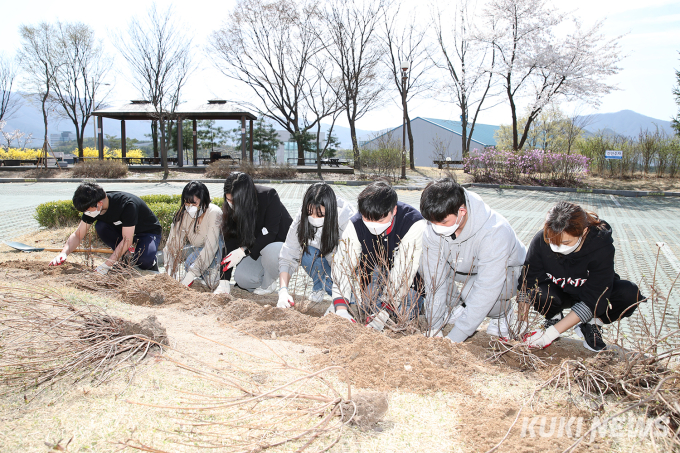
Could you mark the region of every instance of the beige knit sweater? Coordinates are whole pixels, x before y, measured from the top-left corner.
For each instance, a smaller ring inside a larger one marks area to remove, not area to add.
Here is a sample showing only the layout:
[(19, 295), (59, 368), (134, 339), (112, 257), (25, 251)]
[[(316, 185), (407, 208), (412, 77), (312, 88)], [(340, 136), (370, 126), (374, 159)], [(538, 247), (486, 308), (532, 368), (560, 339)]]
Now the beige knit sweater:
[(168, 257), (176, 255), (180, 249), (188, 242), (191, 246), (204, 248), (195, 262), (191, 265), (191, 269), (196, 275), (200, 275), (207, 270), (213, 260), (218, 248), (222, 215), (222, 210), (216, 205), (211, 203), (205, 213), (200, 220), (195, 232), (194, 229), (194, 219), (185, 213), (180, 224), (173, 223), (164, 250), (164, 255), (167, 263), (169, 262)]

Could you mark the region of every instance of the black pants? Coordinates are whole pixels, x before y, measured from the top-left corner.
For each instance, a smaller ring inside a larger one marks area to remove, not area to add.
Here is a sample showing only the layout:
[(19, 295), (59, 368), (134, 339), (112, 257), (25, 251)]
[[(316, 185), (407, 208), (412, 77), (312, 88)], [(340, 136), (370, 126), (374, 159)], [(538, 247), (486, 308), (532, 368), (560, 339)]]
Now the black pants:
[[(623, 318), (631, 316), (637, 308), (638, 302), (646, 298), (640, 294), (639, 289), (635, 283), (620, 279), (616, 276), (613, 283), (611, 293), (608, 300), (600, 300), (594, 316), (600, 318), (606, 325)], [(533, 300), (533, 307), (548, 319), (579, 302), (578, 298), (565, 292), (558, 286), (549, 282), (545, 282), (538, 285), (539, 292)]]

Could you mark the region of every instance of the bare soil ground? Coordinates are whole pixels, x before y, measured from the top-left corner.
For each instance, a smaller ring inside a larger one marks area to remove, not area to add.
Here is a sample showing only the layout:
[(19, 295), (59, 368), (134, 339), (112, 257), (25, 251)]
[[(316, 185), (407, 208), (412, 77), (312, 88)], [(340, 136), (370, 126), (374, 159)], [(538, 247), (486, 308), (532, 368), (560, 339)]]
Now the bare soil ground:
[[(148, 406), (177, 407), (187, 395), (220, 393), (218, 386), (189, 372), (188, 368), (238, 366), (260, 382), (282, 380), (287, 372), (263, 363), (262, 358), (278, 356), (297, 367), (314, 371), (334, 365), (344, 369), (333, 373), (333, 385), (342, 390), (349, 382), (354, 390), (386, 392), (388, 407), (383, 419), (370, 429), (348, 428), (332, 451), (361, 451), (486, 452), (504, 439), (498, 452), (564, 451), (575, 439), (567, 437), (521, 436), (524, 417), (584, 416), (588, 421), (595, 414), (576, 410), (563, 390), (546, 389), (530, 400), (534, 390), (550, 372), (526, 370), (517, 362), (489, 363), (490, 339), (482, 330), (465, 343), (456, 346), (445, 339), (379, 333), (335, 316), (319, 317), (323, 310), (295, 310), (277, 309), (275, 295), (257, 296), (235, 289), (230, 296), (216, 296), (187, 289), (165, 275), (148, 275), (116, 281), (116, 286), (98, 278), (82, 259), (72, 258), (59, 268), (46, 266), (54, 252), (23, 253), (0, 247), (0, 274), (3, 284), (56, 291), (71, 299), (104, 307), (111, 314), (137, 322), (153, 314), (169, 336), (171, 350), (144, 363), (131, 383), (117, 379), (96, 388), (82, 381), (69, 388), (48, 389), (38, 400), (26, 405), (21, 394), (0, 395), (0, 452), (48, 451), (44, 443), (64, 445), (72, 438), (67, 451), (131, 451), (122, 444), (132, 439), (165, 451), (231, 451), (226, 448), (206, 450), (170, 442), (182, 418), (180, 412)], [(540, 354), (545, 361), (557, 364), (564, 358), (584, 357), (588, 353), (576, 342), (562, 339)], [(630, 448), (627, 439), (598, 438), (575, 451), (617, 451)], [(53, 230), (37, 240), (63, 242), (66, 231)], [(278, 451), (293, 451), (296, 447), (283, 445)], [(383, 403), (376, 404), (375, 411), (381, 412)]]

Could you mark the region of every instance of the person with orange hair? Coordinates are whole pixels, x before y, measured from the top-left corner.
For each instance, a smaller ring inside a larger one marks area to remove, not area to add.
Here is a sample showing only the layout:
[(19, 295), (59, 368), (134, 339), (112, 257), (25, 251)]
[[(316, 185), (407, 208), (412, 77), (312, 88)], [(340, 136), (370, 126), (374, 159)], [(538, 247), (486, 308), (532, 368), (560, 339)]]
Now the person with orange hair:
[[(532, 348), (546, 348), (563, 333), (574, 326), (576, 334), (584, 340), (584, 347), (593, 351), (600, 351), (606, 348), (602, 335), (602, 326), (631, 315), (644, 298), (635, 283), (621, 279), (614, 269), (615, 250), (611, 226), (596, 215), (571, 202), (560, 201), (548, 212), (543, 229), (535, 235), (529, 246), (522, 274), (519, 281), (517, 300), (520, 305), (520, 312), (528, 313), (528, 303), (545, 316), (544, 330), (528, 333), (523, 340)], [(569, 308), (570, 312), (564, 317), (563, 311)]]

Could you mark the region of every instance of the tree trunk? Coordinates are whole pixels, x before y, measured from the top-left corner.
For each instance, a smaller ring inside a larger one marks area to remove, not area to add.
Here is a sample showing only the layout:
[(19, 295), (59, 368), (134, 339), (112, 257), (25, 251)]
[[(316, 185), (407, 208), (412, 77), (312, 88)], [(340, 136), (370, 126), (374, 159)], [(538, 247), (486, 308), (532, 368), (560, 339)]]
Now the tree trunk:
[(163, 180), (167, 180), (169, 175), (168, 160), (168, 152), (166, 144), (165, 121), (161, 118), (159, 121), (161, 139), (160, 140), (160, 144), (161, 160), (162, 168), (164, 172)]
[(304, 166), (305, 164), (304, 150), (303, 143), (304, 145), (303, 135), (304, 134), (297, 130), (296, 135), (297, 151), (298, 157), (298, 161), (297, 165), (300, 166)]
[(322, 151), (320, 147), (320, 141), (321, 125), (320, 121), (318, 122), (317, 122), (316, 145), (316, 153), (317, 159), (316, 157), (317, 165), (317, 174), (319, 179), (321, 180), (323, 179), (321, 173), (321, 165)]
[(158, 120), (152, 120), (151, 130), (153, 145), (153, 157), (158, 159), (159, 155), (158, 131)]
[(415, 170), (414, 147), (414, 142), (411, 125), (410, 121), (410, 117), (407, 110), (406, 113), (407, 132), (409, 144), (409, 149), (410, 169)]

